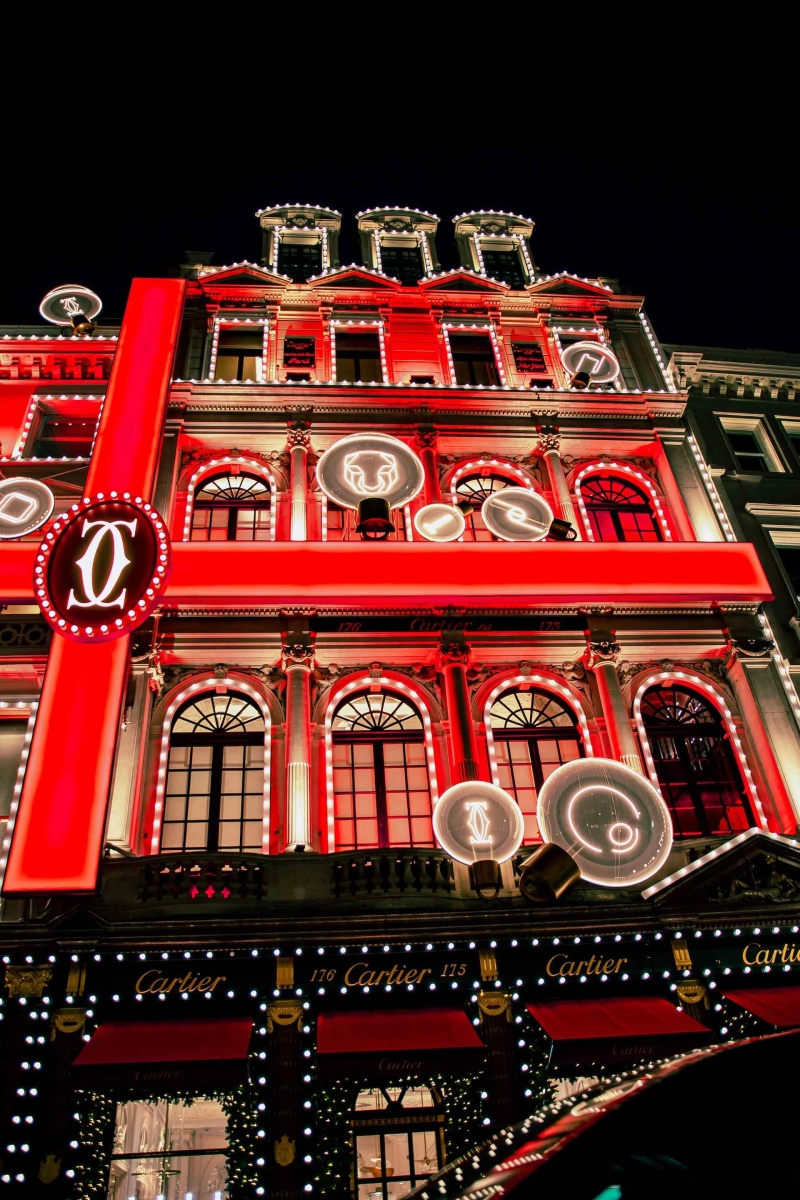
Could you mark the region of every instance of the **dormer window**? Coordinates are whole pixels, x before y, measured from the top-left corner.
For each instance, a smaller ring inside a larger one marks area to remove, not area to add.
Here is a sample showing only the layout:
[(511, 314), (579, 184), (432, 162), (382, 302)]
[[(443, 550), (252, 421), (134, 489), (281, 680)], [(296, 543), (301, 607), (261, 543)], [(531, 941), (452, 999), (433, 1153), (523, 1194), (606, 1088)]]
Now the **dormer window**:
[(362, 248), (362, 261), (373, 269), (399, 280), (404, 286), (414, 286), (422, 279), (433, 274), (438, 268), (435, 245), (435, 237), (438, 221), (436, 215), (416, 210), (394, 209), (376, 209), (358, 213), (358, 223)]
[(302, 283), (338, 264), (338, 239), (341, 217), (338, 212), (314, 205), (287, 205), (259, 210), (257, 214), (263, 233), (262, 262), (274, 272), (286, 276), (294, 282)]
[(503, 212), (478, 211), (463, 214), (454, 219), (457, 246), (462, 263), (467, 268), (504, 283), (513, 290), (522, 290), (534, 281), (535, 271), (528, 244), (533, 228), (533, 222), (523, 217)]
[(514, 248), (506, 249), (498, 249), (490, 248), (485, 244), (480, 248), (485, 272), (489, 277), (498, 279), (506, 283), (514, 290), (523, 290), (527, 282), (518, 250)]
[(298, 240), (298, 235), (293, 234), (290, 239), (286, 236), (282, 237), (278, 244), (277, 269), (280, 274), (286, 275), (295, 282), (304, 282), (311, 277), (319, 274), (323, 270), (322, 251), (322, 243), (318, 233), (309, 238)]
[(380, 248), (383, 272), (397, 279), (404, 285), (412, 285), (419, 281), (426, 274), (420, 247), (418, 243), (404, 244), (405, 240), (393, 239), (385, 239)]

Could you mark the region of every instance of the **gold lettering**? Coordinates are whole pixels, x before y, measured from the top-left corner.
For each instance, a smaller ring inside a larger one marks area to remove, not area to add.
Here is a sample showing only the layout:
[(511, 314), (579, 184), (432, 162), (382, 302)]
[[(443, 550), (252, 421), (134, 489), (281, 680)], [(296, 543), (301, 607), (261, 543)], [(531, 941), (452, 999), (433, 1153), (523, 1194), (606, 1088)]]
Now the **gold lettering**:
[(756, 955), (755, 962), (759, 965), (769, 964), (770, 960), (770, 951), (767, 949), (760, 949)]
[(359, 968), (368, 968), (369, 964), (366, 962), (358, 962), (358, 963), (351, 965), (348, 969), (344, 977), (345, 985), (349, 987), (360, 986), (356, 980), (350, 978), (351, 972), (352, 972)]
[(158, 972), (155, 970), (151, 970), (146, 972), (137, 979), (135, 987), (137, 992), (140, 994), (145, 994), (150, 990), (149, 986), (142, 986), (143, 981), (150, 975), (158, 976)]
[(745, 964), (751, 966), (756, 965), (757, 959), (750, 960), (747, 956), (747, 953), (753, 946), (757, 951), (759, 947), (759, 943), (750, 943), (744, 947), (742, 956)]
[(556, 977), (562, 973), (560, 967), (551, 971), (551, 967), (558, 959), (567, 960), (567, 956), (563, 954), (557, 954), (548, 961), (546, 965), (546, 974), (552, 977)]

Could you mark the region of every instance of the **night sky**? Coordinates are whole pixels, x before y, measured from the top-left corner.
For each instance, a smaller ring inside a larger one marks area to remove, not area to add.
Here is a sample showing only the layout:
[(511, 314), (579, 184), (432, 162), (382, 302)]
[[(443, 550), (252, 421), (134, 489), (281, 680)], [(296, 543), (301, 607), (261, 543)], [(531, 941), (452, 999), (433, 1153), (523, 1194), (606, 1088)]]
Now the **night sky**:
[(203, 66), (190, 40), (152, 54), (144, 69), (123, 60), (93, 65), (91, 101), (14, 137), (13, 167), (0, 193), (3, 286), (0, 290), (0, 323), (36, 323), (38, 302), (47, 289), (65, 282), (83, 283), (102, 295), (106, 319), (121, 316), (131, 276), (174, 274), (187, 248), (213, 251), (215, 264), (260, 257), (260, 236), (255, 209), (285, 202), (317, 203), (343, 212), (342, 262), (360, 259), (354, 213), (377, 205), (405, 205), (439, 213), (439, 255), (445, 268), (455, 265), (451, 218), (469, 208), (504, 209), (531, 217), (536, 223), (531, 247), (540, 270), (617, 277), (626, 289), (642, 295), (661, 341), (798, 352), (796, 300), (800, 218), (788, 153), (795, 135), (783, 146), (782, 104), (758, 82), (757, 99), (712, 73), (704, 96), (685, 69), (651, 94), (647, 71), (637, 80), (622, 70), (613, 87), (549, 90), (539, 72), (507, 89), (490, 75), (452, 80), (395, 62), (348, 70), (304, 73), (258, 68), (245, 60), (221, 75), (211, 59)]

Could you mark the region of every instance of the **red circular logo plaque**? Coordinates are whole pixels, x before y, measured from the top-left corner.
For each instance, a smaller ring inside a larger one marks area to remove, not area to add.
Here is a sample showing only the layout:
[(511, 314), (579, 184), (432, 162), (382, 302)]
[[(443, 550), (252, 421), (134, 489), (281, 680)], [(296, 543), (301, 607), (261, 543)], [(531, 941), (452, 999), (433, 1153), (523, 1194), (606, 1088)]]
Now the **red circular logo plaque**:
[(161, 599), (170, 568), (170, 548), (165, 524), (153, 506), (127, 494), (110, 493), (84, 499), (53, 524), (39, 550), (34, 571), (35, 594), (45, 619), (58, 634), (83, 642), (109, 641), (129, 633), (146, 620)]

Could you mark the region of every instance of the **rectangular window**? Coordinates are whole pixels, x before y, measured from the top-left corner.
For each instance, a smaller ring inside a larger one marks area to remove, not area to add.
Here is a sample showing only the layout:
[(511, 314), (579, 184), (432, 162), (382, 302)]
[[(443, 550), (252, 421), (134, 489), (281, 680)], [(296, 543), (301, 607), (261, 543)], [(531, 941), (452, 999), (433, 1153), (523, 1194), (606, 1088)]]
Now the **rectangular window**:
[(249, 381), (261, 382), (263, 377), (263, 337), (262, 326), (255, 330), (246, 330), (220, 329), (215, 371), (215, 379), (233, 381)]
[(402, 284), (412, 285), (419, 281), (424, 276), (424, 269), (421, 251), (419, 245), (407, 246), (397, 246), (383, 242), (381, 246), (381, 260), (384, 273), (399, 279)]
[(303, 368), (312, 368), (316, 366), (315, 351), (315, 339), (302, 337), (286, 337), (284, 341), (283, 362), (283, 367), (292, 369)]
[(480, 334), (475, 335), (450, 332), (449, 337), (452, 357), (455, 371), (456, 383), (492, 385), (498, 382), (497, 368), (491, 340), (488, 335)]
[(227, 1118), (218, 1099), (196, 1097), (190, 1101), (164, 1100), (118, 1102), (108, 1185), (108, 1196), (125, 1200), (129, 1197), (193, 1197), (198, 1200), (227, 1196), (227, 1159), (228, 1149)]
[(797, 595), (800, 596), (800, 547), (776, 547), (777, 552), (786, 574), (792, 587)]
[(278, 249), (278, 272), (288, 276), (295, 282), (305, 282), (309, 277), (319, 274), (322, 269), (322, 248), (320, 240), (316, 239), (312, 242), (301, 242), (281, 240)]
[(518, 250), (492, 250), (487, 248), (486, 244), (482, 243), (481, 248), (485, 271), (488, 276), (503, 281), (511, 288), (515, 290), (522, 290), (527, 285), (519, 255)]
[(76, 418), (58, 415), (46, 415), (43, 419), (31, 452), (32, 456), (39, 458), (90, 458), (97, 421), (94, 419)]
[[(800, 422), (788, 420), (782, 421), (784, 431), (791, 445), (798, 462), (800, 462)], [(796, 465), (792, 468), (794, 472), (800, 471), (800, 466)]]
[(380, 341), (377, 333), (352, 334), (337, 332), (335, 338), (336, 360), (336, 381), (363, 382), (382, 382), (383, 378), (381, 367), (380, 350)]
[(4, 832), (4, 823), (9, 815), (11, 802), (22, 755), (27, 724), (27, 720), (0, 720), (0, 841)]
[(741, 472), (763, 474), (783, 471), (784, 467), (772, 443), (761, 419), (756, 417), (743, 417), (722, 415), (719, 419), (733, 455), (737, 470)]

